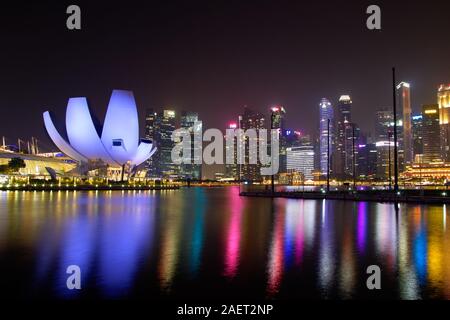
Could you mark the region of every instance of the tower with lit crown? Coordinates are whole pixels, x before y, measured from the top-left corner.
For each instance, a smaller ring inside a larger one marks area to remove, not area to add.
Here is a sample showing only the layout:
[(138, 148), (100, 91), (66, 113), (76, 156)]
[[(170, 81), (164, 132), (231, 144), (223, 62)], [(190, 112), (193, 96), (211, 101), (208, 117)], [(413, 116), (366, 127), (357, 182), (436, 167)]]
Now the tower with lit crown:
[[(328, 146), (330, 149), (330, 158), (332, 153), (332, 143), (333, 139), (332, 135), (333, 129), (333, 108), (331, 103), (327, 98), (322, 98), (319, 104), (319, 115), (320, 119), (319, 126), (320, 162), (320, 170), (323, 175), (327, 175), (328, 165)], [(328, 120), (330, 120), (330, 128), (328, 128)]]
[(398, 101), (397, 114), (397, 120), (399, 131), (397, 132), (398, 136), (399, 150), (398, 149), (399, 157), (399, 166), (400, 170), (404, 170), (406, 165), (412, 164), (413, 158), (413, 143), (411, 117), (412, 116), (410, 96), (410, 83), (402, 82), (397, 85), (397, 97)]

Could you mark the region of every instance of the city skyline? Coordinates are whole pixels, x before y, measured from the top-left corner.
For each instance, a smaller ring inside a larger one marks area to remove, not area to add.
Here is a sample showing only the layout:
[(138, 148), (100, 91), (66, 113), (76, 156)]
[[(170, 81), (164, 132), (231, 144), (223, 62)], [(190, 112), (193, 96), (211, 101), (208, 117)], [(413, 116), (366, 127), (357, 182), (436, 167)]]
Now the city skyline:
[[(18, 110), (26, 110), (30, 117), (22, 120), (24, 129), (18, 132), (14, 123), (4, 123), (1, 134), (13, 140), (34, 136), (47, 143), (45, 132), (31, 120), (51, 105), (57, 117), (62, 117), (67, 95), (91, 96), (90, 103), (96, 116), (102, 118), (106, 103), (104, 96), (116, 87), (133, 90), (138, 98), (140, 119), (147, 108), (167, 106), (178, 112), (189, 110), (200, 113), (205, 127), (223, 127), (228, 113), (237, 114), (243, 105), (248, 105), (258, 112), (265, 112), (273, 104), (281, 104), (291, 111), (286, 125), (312, 133), (318, 116), (315, 111), (316, 101), (327, 96), (333, 104), (341, 94), (349, 94), (355, 103), (354, 118), (364, 131), (373, 130), (372, 125), (365, 116), (369, 112), (375, 113), (379, 106), (391, 106), (390, 83), (390, 67), (396, 65), (399, 78), (411, 84), (411, 101), (414, 114), (419, 112), (423, 104), (435, 103), (435, 88), (443, 83), (449, 83), (450, 62), (445, 56), (447, 42), (434, 41), (445, 36), (445, 28), (440, 28), (445, 15), (446, 1), (439, 6), (408, 4), (408, 10), (403, 12), (401, 4), (380, 3), (383, 13), (382, 31), (368, 31), (365, 27), (365, 5), (348, 2), (339, 5), (330, 2), (321, 4), (284, 4), (282, 12), (273, 4), (262, 5), (256, 12), (249, 4), (233, 4), (215, 9), (194, 2), (190, 11), (188, 5), (128, 6), (122, 10), (110, 6), (107, 16), (98, 16), (100, 5), (80, 4), (83, 16), (83, 29), (77, 34), (56, 26), (66, 18), (64, 4), (50, 6), (29, 4), (30, 11), (21, 12), (24, 21), (40, 26), (36, 31), (18, 27), (23, 22), (2, 13), (2, 21), (15, 31), (4, 36), (6, 49), (0, 53), (3, 70), (0, 80), (3, 90), (2, 108), (10, 118), (19, 118)], [(422, 5), (426, 7), (427, 22), (417, 18), (423, 11)], [(39, 38), (39, 44), (34, 36), (50, 30), (49, 34)], [(384, 48), (393, 45), (389, 55), (384, 55)], [(45, 53), (39, 47), (55, 48)], [(70, 74), (66, 79), (61, 79), (61, 73)], [(239, 35), (240, 28), (246, 28), (247, 32)], [(10, 13), (20, 9), (11, 6)], [(338, 17), (347, 23), (336, 23)], [(278, 21), (268, 26), (265, 21)], [(90, 46), (89, 52), (79, 49)], [(339, 13), (336, 17), (332, 9)], [(409, 35), (414, 31), (414, 39)], [(130, 19), (118, 19), (122, 16)], [(110, 51), (103, 60), (106, 51)]]
[[(450, 44), (448, 40), (450, 1), (334, 0), (311, 1), (263, 0), (126, 1), (61, 1), (9, 2), (0, 9), (0, 94), (1, 121), (0, 132), (0, 283), (7, 305), (19, 304), (14, 310), (51, 308), (59, 317), (98, 305), (101, 311), (129, 317), (139, 304), (151, 318), (245, 318), (286, 319), (305, 314), (304, 305), (320, 318), (327, 309), (336, 318), (337, 301), (450, 300), (450, 102)], [(333, 302), (322, 308), (316, 301)]]

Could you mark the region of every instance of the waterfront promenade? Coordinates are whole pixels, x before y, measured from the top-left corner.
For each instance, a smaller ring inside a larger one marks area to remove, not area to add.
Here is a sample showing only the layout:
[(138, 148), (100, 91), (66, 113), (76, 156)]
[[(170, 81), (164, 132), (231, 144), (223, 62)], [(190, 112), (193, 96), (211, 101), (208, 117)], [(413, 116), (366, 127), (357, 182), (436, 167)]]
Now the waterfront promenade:
[(450, 203), (450, 193), (446, 190), (400, 190), (397, 194), (393, 191), (370, 190), (360, 191), (334, 191), (326, 192), (325, 190), (321, 191), (276, 191), (272, 193), (270, 190), (244, 190), (240, 192), (240, 196), (251, 197), (286, 198), (301, 199), (311, 199), (318, 200), (325, 199), (336, 200), (359, 201), (384, 202), (392, 202), (435, 204), (445, 204)]

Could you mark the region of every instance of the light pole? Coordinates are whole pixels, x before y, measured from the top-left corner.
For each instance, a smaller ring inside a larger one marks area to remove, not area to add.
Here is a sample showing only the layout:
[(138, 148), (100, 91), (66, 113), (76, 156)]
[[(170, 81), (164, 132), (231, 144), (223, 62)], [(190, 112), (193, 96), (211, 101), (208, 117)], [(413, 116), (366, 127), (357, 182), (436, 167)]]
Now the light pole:
[(355, 125), (356, 124), (352, 123), (352, 161), (353, 173), (352, 171), (353, 179), (353, 190), (356, 191), (356, 163), (355, 154), (356, 156), (355, 149)]
[(239, 115), (238, 119), (238, 123), (239, 135), (238, 133), (237, 138), (236, 149), (237, 147), (236, 153), (237, 169), (238, 173), (239, 193), (240, 195), (241, 193), (241, 181), (242, 183), (241, 174), (241, 156), (240, 151), (243, 149), (239, 149), (237, 148), (241, 148), (241, 142), (242, 144), (241, 135), (241, 131), (240, 133), (241, 125), (241, 118)]
[(391, 178), (391, 143), (390, 145), (391, 140), (392, 132), (388, 131), (388, 172), (389, 186), (389, 190), (391, 190), (392, 179)]
[(329, 193), (330, 189), (330, 119), (327, 119), (327, 193)]
[(419, 188), (422, 189), (422, 179), (421, 164), (421, 160), (419, 156)]
[(398, 191), (398, 160), (397, 139), (397, 128), (396, 97), (396, 90), (395, 67), (392, 68), (393, 92), (393, 106), (394, 128), (394, 190), (396, 194)]
[[(274, 177), (273, 164), (273, 160), (274, 148), (273, 141), (271, 141), (271, 164), (272, 168), (271, 183), (271, 192), (273, 196), (275, 190), (274, 185)], [(274, 112), (275, 111), (271, 110), (271, 130), (275, 129), (274, 128), (274, 116), (275, 118)]]

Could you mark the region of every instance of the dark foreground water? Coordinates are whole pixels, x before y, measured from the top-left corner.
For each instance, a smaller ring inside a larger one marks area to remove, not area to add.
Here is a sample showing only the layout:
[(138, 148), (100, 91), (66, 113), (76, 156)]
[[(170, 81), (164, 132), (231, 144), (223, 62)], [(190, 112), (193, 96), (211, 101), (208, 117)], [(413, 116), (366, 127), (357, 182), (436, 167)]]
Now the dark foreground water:
[[(10, 298), (75, 298), (204, 299), (215, 300), (260, 298), (289, 299), (314, 298), (391, 298), (410, 299), (431, 298), (450, 299), (450, 228), (447, 224), (448, 213), (445, 206), (400, 205), (398, 213), (392, 204), (304, 200), (248, 198), (239, 197), (237, 187), (205, 189), (197, 188), (158, 192), (151, 191), (75, 192), (0, 192), (0, 287), (4, 295)], [(366, 286), (366, 267), (374, 264), (379, 265), (382, 273), (382, 290), (369, 291)], [(66, 267), (77, 264), (82, 270), (82, 290), (69, 291), (66, 286)]]

